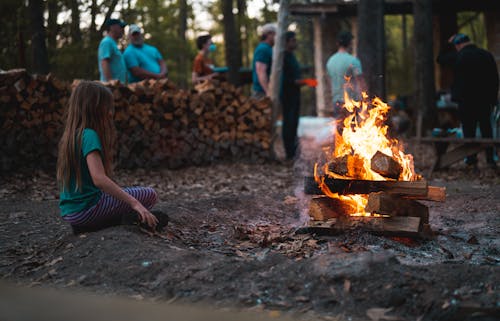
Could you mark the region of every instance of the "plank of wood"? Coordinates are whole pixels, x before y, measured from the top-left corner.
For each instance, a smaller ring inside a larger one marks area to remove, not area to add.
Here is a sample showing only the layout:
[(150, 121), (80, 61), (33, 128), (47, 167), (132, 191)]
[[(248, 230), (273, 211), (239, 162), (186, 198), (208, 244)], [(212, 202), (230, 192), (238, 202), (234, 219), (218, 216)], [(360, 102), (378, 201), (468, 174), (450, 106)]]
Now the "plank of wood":
[(418, 237), (429, 237), (429, 231), (422, 228), (422, 226), (428, 226), (428, 224), (422, 224), (420, 217), (392, 217), (388, 218), (382, 217), (344, 217), (342, 218), (333, 218), (326, 221), (310, 221), (306, 227), (297, 230), (296, 233), (301, 234), (310, 233), (320, 235), (339, 235), (353, 230), (360, 229), (369, 233), (385, 236)]
[(422, 222), (420, 217), (409, 217), (398, 216), (394, 217), (350, 217), (346, 219), (338, 219), (333, 228), (339, 230), (345, 230), (360, 229), (374, 234), (388, 236), (404, 236), (413, 237), (420, 236), (421, 226)]
[(500, 145), (500, 138), (468, 138), (446, 137), (423, 137), (419, 139), (417, 138), (409, 139), (412, 141), (425, 143), (429, 143), (444, 142), (460, 144), (487, 144)]
[(433, 169), (439, 169), (444, 168), (461, 160), (468, 156), (476, 154), (491, 145), (485, 144), (463, 144), (454, 149), (443, 154), (439, 157), (438, 161)]
[[(383, 191), (387, 193), (411, 196), (422, 196), (427, 195), (427, 180), (411, 181), (383, 181), (361, 180), (356, 180), (338, 179), (327, 177), (324, 180), (327, 187), (333, 192), (341, 194), (366, 194)], [(306, 194), (313, 195), (324, 195), (313, 177), (305, 177), (304, 182), (304, 190)]]
[(378, 192), (376, 193), (370, 193), (368, 199), (365, 209), (366, 212), (371, 213), (383, 214), (392, 216), (406, 216), (419, 217), (422, 219), (422, 223), (429, 223), (429, 212), (428, 207), (414, 200), (401, 198), (398, 196), (389, 194), (382, 192)]
[(427, 195), (423, 196), (403, 196), (404, 198), (418, 200), (423, 200), (439, 202), (444, 202), (446, 198), (446, 187), (428, 186), (428, 190)]

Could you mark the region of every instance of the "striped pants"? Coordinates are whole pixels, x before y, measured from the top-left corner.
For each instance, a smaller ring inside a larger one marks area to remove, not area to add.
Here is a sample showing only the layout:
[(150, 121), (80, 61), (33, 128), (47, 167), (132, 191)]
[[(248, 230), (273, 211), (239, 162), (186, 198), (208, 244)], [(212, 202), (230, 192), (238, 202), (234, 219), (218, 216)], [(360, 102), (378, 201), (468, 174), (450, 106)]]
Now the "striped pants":
[[(130, 213), (135, 211), (128, 204), (106, 193), (103, 193), (97, 204), (80, 212), (69, 214), (61, 217), (63, 220), (71, 224), (72, 228), (81, 228), (90, 231), (104, 228), (121, 224), (123, 215)], [(123, 189), (127, 193), (131, 195), (135, 198), (145, 207), (149, 210), (157, 203), (157, 194), (154, 189), (147, 187), (128, 187)]]

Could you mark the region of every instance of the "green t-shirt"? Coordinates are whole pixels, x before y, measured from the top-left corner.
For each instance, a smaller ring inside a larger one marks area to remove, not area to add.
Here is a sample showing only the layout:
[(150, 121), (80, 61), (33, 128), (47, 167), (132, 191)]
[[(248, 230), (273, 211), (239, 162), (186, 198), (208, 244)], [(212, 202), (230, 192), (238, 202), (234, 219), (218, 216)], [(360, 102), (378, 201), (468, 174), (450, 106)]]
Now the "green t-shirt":
[(267, 68), (266, 73), (269, 78), (272, 66), (272, 59), (273, 51), (272, 46), (265, 42), (261, 42), (255, 49), (254, 54), (252, 65), (252, 77), (253, 85), (252, 89), (257, 92), (264, 92), (264, 90), (260, 84), (256, 70), (256, 62), (260, 62), (266, 64)]
[(73, 175), (70, 178), (70, 182), (69, 186), (61, 191), (60, 196), (59, 207), (61, 211), (61, 216), (69, 214), (76, 213), (91, 207), (97, 203), (100, 198), (102, 192), (94, 185), (88, 167), (86, 160), (86, 156), (91, 152), (96, 150), (100, 151), (102, 157), (102, 146), (98, 134), (92, 129), (87, 128), (83, 130), (82, 138), (80, 160), (80, 165), (82, 184), (81, 190), (77, 190), (75, 179)]

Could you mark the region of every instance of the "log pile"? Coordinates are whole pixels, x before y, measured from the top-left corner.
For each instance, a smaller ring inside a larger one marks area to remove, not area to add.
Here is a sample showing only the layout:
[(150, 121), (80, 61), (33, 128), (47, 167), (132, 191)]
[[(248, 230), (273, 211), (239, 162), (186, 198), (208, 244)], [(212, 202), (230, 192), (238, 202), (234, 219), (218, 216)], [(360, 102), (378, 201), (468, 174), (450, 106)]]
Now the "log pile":
[[(118, 166), (128, 168), (154, 166), (173, 168), (189, 165), (207, 164), (221, 160), (254, 160), (270, 157), (271, 103), (268, 99), (256, 100), (243, 95), (242, 90), (224, 82), (215, 81), (196, 90), (187, 91), (177, 89), (173, 83), (167, 80), (146, 80), (135, 84), (123, 85), (114, 81), (104, 84), (113, 92), (115, 107), (115, 124), (117, 131), (117, 149), (116, 162)], [(23, 69), (0, 73), (0, 144), (5, 151), (1, 156), (1, 168), (7, 171), (21, 166), (37, 167), (41, 164), (51, 168), (55, 164), (58, 141), (63, 127), (63, 114), (72, 86), (77, 85), (78, 79), (71, 85), (50, 75), (31, 75)]]
[(57, 143), (62, 133), (62, 122), (64, 107), (70, 95), (70, 88), (68, 84), (59, 80), (51, 75), (31, 75), (23, 69), (18, 69), (0, 73), (0, 144), (2, 152), (0, 154), (0, 167), (3, 171), (26, 168), (50, 166), (54, 164), (57, 157)]

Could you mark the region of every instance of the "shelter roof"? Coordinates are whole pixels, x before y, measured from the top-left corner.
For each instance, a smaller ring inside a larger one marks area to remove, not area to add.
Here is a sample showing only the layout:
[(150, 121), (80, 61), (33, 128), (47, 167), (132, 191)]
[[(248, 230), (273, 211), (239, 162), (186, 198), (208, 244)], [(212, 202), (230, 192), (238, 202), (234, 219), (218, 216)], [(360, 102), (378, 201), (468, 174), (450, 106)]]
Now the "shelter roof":
[[(360, 0), (313, 0), (311, 1), (297, 0), (290, 3), (290, 12), (294, 15), (316, 15), (329, 14), (343, 16), (355, 16), (357, 13), (357, 5)], [(438, 14), (447, 12), (474, 11), (500, 11), (500, 0), (494, 0), (433, 0), (433, 11)], [(412, 0), (384, 0), (385, 14), (412, 14)]]

